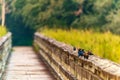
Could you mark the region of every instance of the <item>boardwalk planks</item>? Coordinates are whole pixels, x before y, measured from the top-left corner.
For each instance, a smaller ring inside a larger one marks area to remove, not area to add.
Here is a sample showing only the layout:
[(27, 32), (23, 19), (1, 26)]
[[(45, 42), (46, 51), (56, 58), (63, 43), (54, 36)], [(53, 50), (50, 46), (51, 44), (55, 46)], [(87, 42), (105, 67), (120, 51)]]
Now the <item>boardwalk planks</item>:
[(52, 75), (42, 60), (39, 58), (38, 57), (34, 52), (31, 47), (15, 47), (14, 50), (14, 52), (13, 52), (6, 70), (4, 80), (56, 80)]

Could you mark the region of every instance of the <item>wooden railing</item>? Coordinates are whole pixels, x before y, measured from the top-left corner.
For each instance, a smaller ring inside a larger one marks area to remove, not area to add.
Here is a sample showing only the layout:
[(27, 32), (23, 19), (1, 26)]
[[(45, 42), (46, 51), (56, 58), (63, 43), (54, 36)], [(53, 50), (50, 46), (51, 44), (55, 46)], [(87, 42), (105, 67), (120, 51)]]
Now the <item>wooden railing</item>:
[(0, 80), (2, 80), (2, 76), (5, 70), (5, 67), (9, 56), (11, 51), (11, 33), (6, 34), (4, 37), (3, 36), (0, 40)]
[(106, 59), (101, 58), (94, 56), (95, 55), (89, 57), (89, 59), (79, 58), (78, 57), (76, 54), (72, 54), (73, 50), (73, 47), (57, 41), (53, 39), (44, 36), (44, 35), (37, 33), (35, 33), (34, 46), (34, 47), (38, 53), (39, 53), (49, 66), (51, 70), (54, 74), (57, 79), (58, 80), (120, 80), (120, 65), (110, 61)]

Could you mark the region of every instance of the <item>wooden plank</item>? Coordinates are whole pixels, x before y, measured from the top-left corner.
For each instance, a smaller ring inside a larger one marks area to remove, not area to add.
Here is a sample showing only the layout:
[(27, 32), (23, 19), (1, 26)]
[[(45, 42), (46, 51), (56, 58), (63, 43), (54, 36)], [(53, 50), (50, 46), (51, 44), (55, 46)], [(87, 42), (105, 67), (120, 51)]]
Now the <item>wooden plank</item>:
[(14, 51), (12, 54), (8, 65), (4, 76), (4, 80), (56, 80), (49, 70), (48, 69), (44, 62), (39, 58), (38, 57), (34, 52), (31, 47), (16, 47), (15, 46)]

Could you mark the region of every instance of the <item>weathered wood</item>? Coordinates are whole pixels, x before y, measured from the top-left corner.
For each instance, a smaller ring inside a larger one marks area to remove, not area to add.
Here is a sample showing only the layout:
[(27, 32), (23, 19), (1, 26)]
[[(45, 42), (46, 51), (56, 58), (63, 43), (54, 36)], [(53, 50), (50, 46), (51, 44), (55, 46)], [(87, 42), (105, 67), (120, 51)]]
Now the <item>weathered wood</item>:
[[(62, 77), (57, 79), (60, 80), (58, 79), (69, 80), (76, 80), (72, 78), (75, 78), (79, 80), (120, 80), (120, 65), (110, 61), (106, 59), (105, 59), (92, 55), (88, 58), (90, 59), (84, 59), (83, 57), (79, 58), (78, 58), (76, 54), (72, 54), (73, 50), (73, 47), (69, 45), (67, 45), (61, 42), (59, 42), (53, 39), (47, 37), (41, 34), (37, 33), (35, 33), (35, 37), (34, 44), (36, 44), (36, 48), (37, 46), (39, 50), (38, 51), (40, 55), (43, 55), (42, 56), (52, 69), (54, 73), (55, 71), (59, 76), (56, 77)], [(42, 50), (42, 53), (41, 52)]]
[(38, 56), (37, 55), (33, 50), (32, 47), (14, 47), (13, 50), (14, 50), (11, 55), (11, 57), (9, 63), (5, 72), (4, 79), (2, 80), (56, 80), (52, 74), (50, 72), (48, 68), (42, 59)]
[(1, 80), (3, 73), (4, 73), (6, 64), (8, 59), (10, 55), (11, 49), (11, 33), (9, 33), (7, 34), (0, 39), (0, 80)]

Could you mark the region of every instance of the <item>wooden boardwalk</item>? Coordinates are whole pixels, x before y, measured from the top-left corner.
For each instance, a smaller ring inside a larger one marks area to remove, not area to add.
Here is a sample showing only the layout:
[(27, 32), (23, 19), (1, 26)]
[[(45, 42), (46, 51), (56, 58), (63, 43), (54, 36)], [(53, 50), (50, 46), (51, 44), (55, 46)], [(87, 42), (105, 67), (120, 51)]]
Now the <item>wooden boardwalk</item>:
[(4, 76), (4, 80), (56, 80), (50, 72), (47, 67), (41, 59), (39, 58), (38, 57), (32, 49), (31, 47), (15, 47), (13, 52), (12, 54), (9, 62)]

